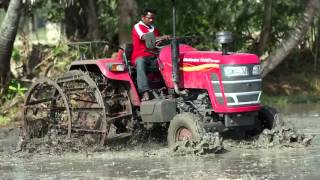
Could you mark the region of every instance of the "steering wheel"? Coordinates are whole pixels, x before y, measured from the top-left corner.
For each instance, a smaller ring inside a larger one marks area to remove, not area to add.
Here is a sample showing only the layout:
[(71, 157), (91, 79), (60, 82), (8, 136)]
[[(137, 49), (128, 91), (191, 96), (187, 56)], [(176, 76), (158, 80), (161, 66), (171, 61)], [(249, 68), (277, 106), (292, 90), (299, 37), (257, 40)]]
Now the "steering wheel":
[[(185, 44), (190, 44), (199, 42), (203, 41), (203, 37), (199, 36), (180, 36), (175, 38), (180, 42), (178, 43)], [(170, 44), (172, 39), (173, 39), (171, 36), (170, 38), (164, 39), (157, 39), (155, 42), (155, 47), (158, 49), (160, 49), (164, 47), (165, 46)]]
[(173, 38), (165, 38), (167, 39), (159, 38), (161, 39), (157, 39), (155, 42), (155, 46), (157, 49), (161, 49), (165, 46), (170, 44), (172, 39)]

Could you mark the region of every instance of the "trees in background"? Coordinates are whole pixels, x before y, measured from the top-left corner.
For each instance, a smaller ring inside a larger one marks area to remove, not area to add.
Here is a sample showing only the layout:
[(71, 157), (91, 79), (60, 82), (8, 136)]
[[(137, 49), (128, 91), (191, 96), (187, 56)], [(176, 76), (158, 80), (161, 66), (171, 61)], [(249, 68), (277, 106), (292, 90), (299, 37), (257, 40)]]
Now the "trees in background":
[(264, 10), (262, 22), (262, 27), (261, 29), (259, 41), (257, 45), (257, 49), (256, 52), (259, 56), (263, 54), (265, 50), (271, 34), (272, 28), (272, 22), (273, 0), (264, 0)]
[(134, 0), (119, 0), (118, 3), (118, 16), (119, 40), (119, 45), (120, 47), (124, 47), (124, 44), (131, 42), (131, 29), (136, 20), (138, 15), (137, 11), (138, 5), (136, 1)]
[(0, 0), (0, 7), (4, 8), (6, 11), (8, 8), (10, 0)]
[[(64, 9), (64, 17), (52, 17), (55, 18), (59, 18), (61, 19), (57, 19), (61, 21), (65, 24), (66, 29), (65, 29), (68, 40), (69, 39), (73, 41), (90, 40), (100, 40), (101, 38), (101, 34), (98, 15), (97, 2), (96, 0), (79, 0), (68, 4)], [(53, 6), (55, 5), (59, 5), (59, 3), (57, 0)]]
[(320, 2), (319, 0), (309, 0), (304, 12), (300, 17), (299, 21), (296, 23), (295, 28), (293, 28), (290, 32), (289, 37), (283, 40), (271, 53), (263, 63), (262, 66), (262, 76), (264, 77), (270, 72), (279, 64), (283, 61), (286, 56), (290, 53), (293, 48), (295, 48), (304, 37), (310, 27), (314, 21), (314, 18), (319, 14)]
[(1, 24), (0, 31), (0, 95), (2, 95), (4, 89), (5, 89), (8, 82), (8, 79), (10, 71), (10, 64), (11, 54), (18, 29), (19, 21), (22, 9), (22, 0), (11, 0), (7, 10), (6, 16)]
[[(319, 4), (319, 0), (284, 0), (280, 1), (268, 0), (257, 0), (253, 1), (243, 0), (193, 0), (183, 1), (177, 0), (177, 34), (180, 36), (194, 35), (204, 37), (202, 41), (195, 45), (200, 49), (216, 49), (217, 45), (214, 42), (215, 33), (224, 30), (232, 31), (234, 35), (234, 49), (241, 51), (257, 53), (263, 58), (264, 76), (274, 69), (286, 56), (294, 48), (309, 48), (313, 52), (315, 59), (314, 64), (317, 65), (319, 53), (319, 34), (320, 30), (318, 18)], [(1, 26), (0, 43), (1, 83), (5, 85), (10, 64), (10, 59), (12, 47), (18, 27), (19, 17), (22, 6), (27, 7), (25, 16), (35, 17), (40, 10), (45, 15), (46, 21), (57, 22), (63, 24), (66, 37), (69, 41), (83, 41), (104, 40), (109, 42), (110, 47), (118, 48), (131, 40), (130, 34), (132, 26), (139, 18), (137, 12), (141, 11), (144, 7), (149, 7), (157, 9), (157, 17), (156, 22), (162, 33), (167, 34), (171, 34), (171, 0), (50, 0), (46, 1), (36, 0), (25, 0), (33, 4), (21, 4), (21, 0), (0, 0), (0, 7), (7, 10), (7, 16), (3, 21)], [(16, 8), (7, 8), (10, 1)], [(308, 27), (312, 27), (310, 32)]]

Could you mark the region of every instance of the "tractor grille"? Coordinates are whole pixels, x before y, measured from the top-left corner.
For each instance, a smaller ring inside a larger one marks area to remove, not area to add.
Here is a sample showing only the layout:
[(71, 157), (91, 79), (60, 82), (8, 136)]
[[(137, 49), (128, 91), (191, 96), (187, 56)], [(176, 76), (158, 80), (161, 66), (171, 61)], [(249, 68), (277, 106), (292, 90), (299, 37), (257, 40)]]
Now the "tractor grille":
[[(215, 94), (217, 98), (219, 104), (223, 104), (224, 102), (224, 98), (225, 96), (227, 106), (243, 106), (248, 105), (259, 104), (260, 103), (261, 89), (261, 77), (259, 76), (255, 76), (251, 75), (244, 77), (237, 77), (233, 78), (222, 76), (222, 81), (219, 81), (219, 80), (216, 74), (212, 74), (211, 77), (212, 82)], [(248, 65), (249, 70), (252, 69), (252, 65)], [(223, 86), (223, 92), (221, 87), (221, 86)]]

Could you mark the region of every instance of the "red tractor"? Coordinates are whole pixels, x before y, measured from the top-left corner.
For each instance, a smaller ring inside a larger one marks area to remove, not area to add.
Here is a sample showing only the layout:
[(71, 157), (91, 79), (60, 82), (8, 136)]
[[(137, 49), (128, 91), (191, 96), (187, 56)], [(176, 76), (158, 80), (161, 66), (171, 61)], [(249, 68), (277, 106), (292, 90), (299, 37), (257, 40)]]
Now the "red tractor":
[[(43, 78), (33, 84), (26, 97), (24, 109), (23, 127), (24, 133), (28, 138), (40, 137), (53, 132), (64, 135), (69, 138), (72, 136), (77, 137), (84, 134), (95, 134), (96, 139), (103, 145), (112, 133), (118, 135), (129, 135), (137, 128), (143, 126), (147, 128), (168, 128), (168, 144), (173, 146), (177, 141), (198, 139), (208, 132), (220, 132), (228, 130), (238, 130), (248, 133), (259, 133), (264, 128), (273, 128), (273, 112), (263, 107), (260, 102), (261, 92), (260, 60), (256, 55), (243, 53), (229, 53), (226, 47), (232, 40), (231, 33), (223, 32), (217, 34), (217, 41), (222, 44), (222, 51), (200, 51), (188, 45), (178, 43), (175, 33), (175, 8), (173, 8), (173, 35), (171, 44), (158, 49), (158, 67), (148, 69), (153, 76), (151, 80), (153, 100), (141, 102), (135, 81), (135, 68), (130, 65), (130, 48), (120, 51), (116, 59), (108, 58), (104, 59), (75, 61), (71, 65), (69, 71), (54, 80)], [(146, 40), (148, 48), (154, 45), (154, 38), (151, 33)]]

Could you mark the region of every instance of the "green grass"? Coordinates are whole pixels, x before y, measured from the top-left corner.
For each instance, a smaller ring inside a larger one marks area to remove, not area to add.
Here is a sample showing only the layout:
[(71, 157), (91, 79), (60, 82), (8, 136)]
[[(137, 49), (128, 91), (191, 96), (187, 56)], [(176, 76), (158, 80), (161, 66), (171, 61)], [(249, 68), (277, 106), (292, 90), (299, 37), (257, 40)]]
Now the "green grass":
[(10, 120), (11, 119), (5, 116), (0, 116), (0, 126), (4, 126), (8, 124), (9, 124)]
[(320, 103), (320, 96), (312, 95), (299, 95), (281, 96), (271, 95), (263, 94), (261, 98), (261, 102), (266, 105), (276, 105), (280, 107), (287, 106), (285, 105), (292, 104), (305, 104), (316, 103)]

